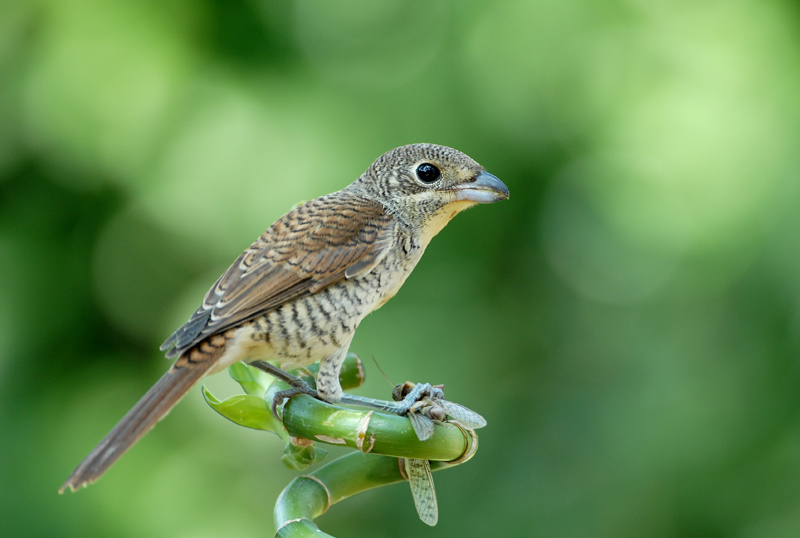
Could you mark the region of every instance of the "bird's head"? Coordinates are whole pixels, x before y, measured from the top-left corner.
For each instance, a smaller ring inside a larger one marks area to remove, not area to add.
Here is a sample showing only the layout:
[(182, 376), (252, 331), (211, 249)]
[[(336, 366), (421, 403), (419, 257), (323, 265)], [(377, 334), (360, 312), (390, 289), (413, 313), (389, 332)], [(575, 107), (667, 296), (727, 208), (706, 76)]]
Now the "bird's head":
[(464, 153), (448, 147), (430, 144), (413, 144), (396, 148), (379, 157), (352, 186), (380, 202), (397, 220), (417, 230), (424, 245), (450, 221), (458, 212), (477, 204), (492, 203), (509, 198), (509, 191), (505, 184)]

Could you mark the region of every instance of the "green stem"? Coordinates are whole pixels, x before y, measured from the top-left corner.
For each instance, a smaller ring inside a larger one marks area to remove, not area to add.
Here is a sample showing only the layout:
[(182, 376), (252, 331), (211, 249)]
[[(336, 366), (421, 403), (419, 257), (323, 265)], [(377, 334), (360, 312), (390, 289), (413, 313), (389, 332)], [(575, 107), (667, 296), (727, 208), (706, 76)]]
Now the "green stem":
[[(281, 406), (282, 423), (275, 419), (269, 408), (275, 394), (289, 387), (254, 368), (241, 364), (235, 364), (229, 368), (232, 376), (246, 392), (220, 401), (204, 388), (204, 394), (208, 403), (222, 415), (240, 425), (276, 433), (285, 445), (283, 460), (288, 467), (300, 470), (321, 460), (326, 452), (316, 446), (315, 441), (354, 448), (359, 451), (340, 458), (322, 467), (313, 473), (293, 480), (281, 494), (274, 509), (276, 536), (285, 537), (327, 536), (313, 523), (313, 519), (324, 512), (333, 504), (356, 493), (404, 480), (397, 457), (429, 461), (432, 470), (453, 466), (469, 459), (477, 448), (477, 438), (472, 431), (446, 422), (435, 426), (433, 436), (421, 442), (407, 417), (382, 412), (352, 409), (328, 404), (305, 395), (293, 397)], [(347, 357), (340, 382), (343, 388), (358, 386), (363, 380), (363, 368), (356, 357)]]
[[(275, 536), (280, 538), (333, 537), (321, 531), (312, 521), (335, 503), (358, 493), (405, 480), (399, 469), (398, 459), (393, 457), (372, 455), (355, 452), (339, 458), (308, 475), (296, 478), (284, 489), (277, 500), (274, 512)], [(433, 470), (451, 467), (444, 463), (432, 463)]]
[(305, 395), (300, 395), (291, 399), (284, 407), (283, 424), (290, 435), (330, 444), (343, 445), (368, 453), (428, 460), (451, 461), (461, 457), (470, 447), (470, 439), (462, 430), (451, 424), (436, 425), (432, 438), (421, 442), (414, 431), (408, 418), (376, 411), (361, 411), (328, 404)]

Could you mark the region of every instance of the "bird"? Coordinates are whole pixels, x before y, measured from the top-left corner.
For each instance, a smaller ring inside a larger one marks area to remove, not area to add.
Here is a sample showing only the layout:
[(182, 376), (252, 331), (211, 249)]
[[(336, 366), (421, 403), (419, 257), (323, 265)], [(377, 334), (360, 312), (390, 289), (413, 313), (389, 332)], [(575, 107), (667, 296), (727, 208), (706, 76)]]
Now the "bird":
[(59, 491), (75, 491), (97, 480), (168, 412), (201, 378), (218, 372), (239, 361), (247, 363), (274, 361), (285, 371), (320, 362), (316, 390), (321, 399), (334, 404), (343, 398), (338, 375), (360, 321), (394, 296), (414, 268), (433, 237), (458, 213), (472, 206), (508, 199), (508, 187), (466, 154), (449, 147), (432, 144), (410, 144), (390, 150), (373, 162), (362, 175), (342, 190), (308, 201), (284, 214), (244, 251), (211, 287), (200, 306), (161, 346), (167, 357), (177, 359), (171, 367), (73, 471)]

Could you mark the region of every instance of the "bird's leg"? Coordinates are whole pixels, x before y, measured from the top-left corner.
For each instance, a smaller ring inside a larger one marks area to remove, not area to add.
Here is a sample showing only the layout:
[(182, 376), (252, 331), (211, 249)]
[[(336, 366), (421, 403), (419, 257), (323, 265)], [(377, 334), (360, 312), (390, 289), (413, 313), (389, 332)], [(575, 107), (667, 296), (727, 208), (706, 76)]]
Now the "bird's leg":
[(298, 377), (291, 374), (265, 361), (258, 360), (250, 363), (249, 364), (267, 373), (288, 384), (292, 387), (301, 389), (304, 393), (318, 397), (315, 391), (304, 381)]
[(399, 401), (394, 401), (380, 400), (356, 395), (343, 394), (338, 403), (353, 405), (375, 409), (401, 415), (407, 414), (414, 404), (421, 399), (435, 397), (434, 387), (427, 383), (418, 383)]
[(443, 397), (442, 390), (427, 383), (408, 384), (412, 387), (401, 397), (397, 396), (398, 401), (382, 400), (342, 393), (338, 381), (338, 375), (347, 349), (342, 352), (321, 361), (317, 382), (318, 390), (314, 390), (303, 380), (265, 361), (252, 361), (251, 365), (265, 372), (290, 385), (290, 389), (278, 392), (274, 395), (271, 407), (273, 415), (280, 420), (277, 413), (277, 408), (285, 400), (299, 394), (306, 394), (320, 400), (375, 409), (403, 416), (413, 411), (415, 404), (423, 400)]
[(265, 361), (258, 360), (249, 363), (254, 367), (263, 371), (290, 385), (290, 389), (278, 392), (274, 395), (271, 407), (272, 412), (276, 419), (281, 420), (277, 413), (277, 408), (285, 399), (290, 398), (299, 394), (306, 394), (320, 400), (318, 392), (310, 387), (307, 383), (298, 377), (294, 376), (275, 366)]
[(343, 346), (332, 354), (320, 360), (319, 367), (316, 378), (317, 390), (322, 400), (331, 403), (339, 403), (343, 393), (339, 377), (347, 354), (349, 343), (348, 341), (348, 346)]
[(424, 383), (416, 384), (408, 382), (395, 388), (392, 395), (395, 401), (386, 401), (348, 395), (344, 395), (340, 402), (349, 404), (368, 407), (408, 417), (412, 427), (419, 440), (424, 441), (430, 438), (434, 432), (434, 423), (443, 421), (446, 415), (444, 409), (433, 399), (444, 395), (440, 387)]

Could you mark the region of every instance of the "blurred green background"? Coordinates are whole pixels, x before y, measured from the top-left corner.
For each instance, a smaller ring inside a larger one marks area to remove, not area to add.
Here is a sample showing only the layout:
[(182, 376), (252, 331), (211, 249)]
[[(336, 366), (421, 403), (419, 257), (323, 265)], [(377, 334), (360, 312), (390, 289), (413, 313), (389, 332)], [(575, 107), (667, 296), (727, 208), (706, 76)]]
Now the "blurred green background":
[[(0, 518), (5, 536), (272, 536), (272, 504), (295, 473), (281, 467), (278, 439), (232, 425), (206, 407), (197, 388), (93, 488), (59, 497), (56, 490), (74, 467), (169, 365), (157, 347), (198, 305), (205, 291), (236, 256), (290, 206), (348, 185), (383, 151), (422, 140), (458, 147), (508, 184), (511, 200), (466, 212), (440, 234), (397, 298), (362, 324), (351, 349), (363, 357), (370, 377), (361, 394), (386, 397), (389, 388), (368, 357), (375, 356), (392, 381), (446, 382), (448, 398), (480, 411), (488, 420), (478, 454), (469, 464), (436, 475), (441, 523), (431, 530), (418, 521), (407, 485), (396, 485), (346, 500), (317, 521), (335, 536), (746, 537), (800, 536), (800, 10), (796, 2), (773, 0), (655, 2), (650, 0), (346, 1), (298, 0), (0, 0), (0, 462)], [(208, 383), (221, 397), (237, 388), (223, 373)]]

